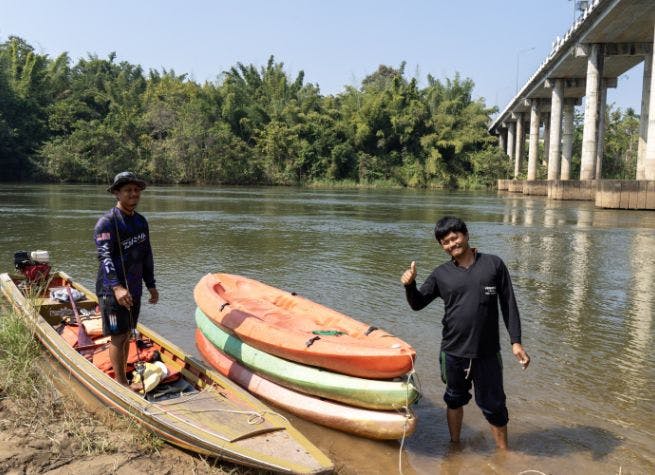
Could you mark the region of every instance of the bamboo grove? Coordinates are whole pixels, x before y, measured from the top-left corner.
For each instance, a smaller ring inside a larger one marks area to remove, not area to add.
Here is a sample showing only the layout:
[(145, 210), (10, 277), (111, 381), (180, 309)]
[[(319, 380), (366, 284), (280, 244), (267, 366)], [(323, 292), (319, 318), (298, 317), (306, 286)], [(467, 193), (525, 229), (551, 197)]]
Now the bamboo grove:
[[(216, 81), (200, 84), (171, 70), (144, 72), (140, 66), (118, 61), (112, 52), (105, 60), (92, 54), (74, 64), (65, 52), (54, 59), (36, 52), (24, 39), (11, 36), (0, 45), (0, 171), (2, 181), (31, 181), (105, 183), (119, 170), (130, 169), (154, 183), (197, 184), (243, 184), (290, 185), (330, 184), (476, 188), (493, 186), (497, 178), (510, 177), (510, 159), (498, 150), (496, 139), (486, 131), (493, 109), (473, 97), (474, 81), (457, 75), (442, 81), (428, 75), (425, 87), (419, 87), (417, 78), (406, 78), (403, 63), (397, 68), (382, 65), (357, 86), (347, 86), (337, 95), (322, 95), (318, 85), (305, 82), (303, 71), (293, 79), (272, 56), (264, 67), (239, 63), (218, 75)], [(605, 168), (618, 175), (626, 173), (632, 159), (634, 113), (610, 112), (609, 130), (616, 130), (616, 140), (607, 142), (613, 161)]]

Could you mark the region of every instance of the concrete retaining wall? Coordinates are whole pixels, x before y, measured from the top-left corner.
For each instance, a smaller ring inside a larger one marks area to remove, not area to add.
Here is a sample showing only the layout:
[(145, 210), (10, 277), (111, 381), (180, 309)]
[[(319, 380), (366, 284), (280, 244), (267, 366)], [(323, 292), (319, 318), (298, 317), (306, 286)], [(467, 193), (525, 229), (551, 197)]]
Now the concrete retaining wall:
[(547, 196), (548, 188), (548, 180), (529, 180), (524, 182), (523, 193), (527, 195)]
[(557, 200), (570, 200), (591, 201), (595, 201), (596, 184), (596, 180), (550, 180), (548, 183), (547, 197)]
[(498, 179), (497, 182), (497, 187), (499, 191), (504, 191), (508, 190), (509, 182), (511, 180), (503, 179)]
[(623, 209), (638, 209), (655, 210), (655, 181), (649, 180), (599, 180), (597, 190), (595, 196), (595, 205), (602, 208)]
[(523, 193), (524, 180), (509, 180), (508, 187), (508, 191), (510, 192), (519, 193)]

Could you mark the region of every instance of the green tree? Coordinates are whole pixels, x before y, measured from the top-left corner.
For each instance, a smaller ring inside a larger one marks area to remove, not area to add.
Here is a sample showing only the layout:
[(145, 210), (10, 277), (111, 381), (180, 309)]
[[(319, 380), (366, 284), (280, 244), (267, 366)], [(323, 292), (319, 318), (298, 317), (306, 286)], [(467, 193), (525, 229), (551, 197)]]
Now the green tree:
[(34, 173), (31, 159), (35, 151), (48, 136), (46, 111), (51, 101), (50, 89), (48, 85), (47, 56), (37, 54), (32, 47), (19, 37), (11, 36), (6, 42), (0, 45), (0, 163), (3, 179), (12, 180), (21, 180), (30, 178)]
[(611, 105), (607, 108), (607, 127), (605, 135), (605, 146), (601, 173), (603, 178), (612, 179), (634, 180), (636, 176), (636, 168), (639, 133), (639, 117), (633, 109), (629, 108), (624, 111)]

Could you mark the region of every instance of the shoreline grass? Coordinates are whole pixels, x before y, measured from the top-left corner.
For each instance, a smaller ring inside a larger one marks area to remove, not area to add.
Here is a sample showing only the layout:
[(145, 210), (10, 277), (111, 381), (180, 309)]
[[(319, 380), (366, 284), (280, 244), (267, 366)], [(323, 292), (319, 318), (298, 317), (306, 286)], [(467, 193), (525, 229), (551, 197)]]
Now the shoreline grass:
[[(42, 440), (48, 445), (51, 460), (44, 465), (39, 465), (42, 461), (22, 461), (24, 473), (35, 473), (47, 468), (49, 470), (79, 460), (86, 460), (97, 456), (116, 455), (126, 456), (128, 460), (148, 459), (151, 467), (153, 461), (149, 458), (163, 456), (162, 451), (167, 445), (162, 439), (139, 425), (132, 419), (110, 411), (97, 413), (87, 410), (84, 403), (75, 398), (73, 394), (66, 394), (58, 390), (53, 369), (58, 363), (45, 352), (38, 342), (28, 320), (6, 305), (0, 294), (0, 410), (4, 415), (0, 420), (0, 432), (6, 432), (21, 440)], [(171, 464), (182, 463), (178, 468), (180, 472), (188, 473), (189, 468), (194, 473), (248, 475), (262, 473), (255, 470), (238, 466), (213, 458), (183, 454), (188, 459), (183, 463), (179, 454), (172, 457), (169, 452), (168, 458), (161, 458), (156, 464), (175, 470)], [(0, 471), (18, 468), (6, 460), (0, 463)]]
[(42, 350), (28, 321), (12, 309), (0, 306), (0, 399), (9, 410), (16, 413), (11, 419), (3, 420), (2, 428), (19, 429), (23, 427), (29, 428), (33, 434), (55, 440), (58, 432), (62, 431), (73, 440), (73, 456), (88, 456), (116, 453), (124, 448), (118, 446), (106, 437), (108, 430), (119, 430), (128, 435), (131, 442), (142, 453), (156, 453), (162, 446), (164, 442), (125, 417), (117, 415), (110, 421), (102, 421), (95, 415), (80, 407), (79, 403), (70, 396), (59, 391), (50, 377), (46, 376), (49, 363), (45, 360), (48, 356)]

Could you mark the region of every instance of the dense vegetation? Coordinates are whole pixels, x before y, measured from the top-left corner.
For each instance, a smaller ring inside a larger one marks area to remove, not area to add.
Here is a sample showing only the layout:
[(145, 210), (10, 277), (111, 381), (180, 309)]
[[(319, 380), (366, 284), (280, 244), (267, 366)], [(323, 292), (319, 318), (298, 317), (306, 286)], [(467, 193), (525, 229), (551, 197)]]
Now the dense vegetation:
[[(473, 99), (474, 82), (457, 76), (440, 81), (428, 75), (426, 87), (419, 87), (416, 78), (406, 78), (403, 63), (397, 68), (382, 66), (363, 80), (359, 88), (349, 86), (337, 95), (321, 95), (318, 85), (305, 83), (303, 71), (292, 79), (272, 56), (264, 68), (239, 63), (223, 73), (218, 81), (199, 84), (170, 70), (144, 72), (140, 66), (117, 61), (114, 53), (104, 60), (92, 54), (73, 65), (66, 52), (54, 59), (38, 53), (23, 39), (10, 37), (0, 45), (0, 168), (3, 180), (107, 183), (117, 171), (129, 169), (156, 183), (223, 184), (384, 184), (421, 187), (474, 187), (494, 185), (496, 178), (509, 177), (511, 163), (498, 151), (496, 138), (486, 132), (493, 111), (480, 99)], [(622, 157), (625, 150), (618, 148), (611, 153)]]

